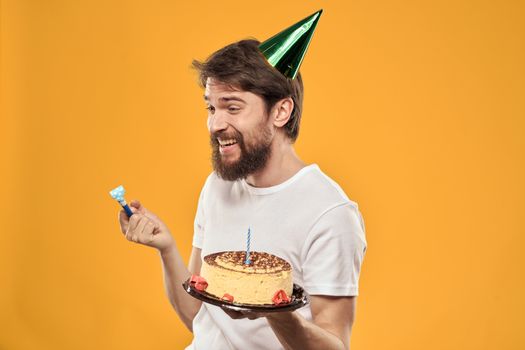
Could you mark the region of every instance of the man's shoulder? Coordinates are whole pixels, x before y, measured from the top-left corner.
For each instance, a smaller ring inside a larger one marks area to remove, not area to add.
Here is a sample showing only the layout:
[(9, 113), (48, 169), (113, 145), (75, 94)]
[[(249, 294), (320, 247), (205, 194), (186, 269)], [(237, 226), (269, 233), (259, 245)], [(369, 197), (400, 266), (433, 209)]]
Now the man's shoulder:
[(322, 171), (318, 165), (314, 164), (311, 171), (304, 177), (304, 181), (300, 182), (301, 191), (305, 191), (309, 196), (323, 200), (336, 205), (348, 203), (355, 204), (348, 196), (341, 186), (332, 178)]

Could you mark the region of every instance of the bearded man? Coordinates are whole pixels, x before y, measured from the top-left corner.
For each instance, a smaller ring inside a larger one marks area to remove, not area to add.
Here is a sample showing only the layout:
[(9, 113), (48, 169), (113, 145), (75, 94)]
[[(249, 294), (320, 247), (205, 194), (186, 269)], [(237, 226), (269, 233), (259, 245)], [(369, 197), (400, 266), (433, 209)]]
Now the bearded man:
[[(300, 73), (284, 74), (261, 53), (261, 43), (255, 40), (242, 40), (220, 49), (203, 62), (194, 61), (193, 66), (198, 70), (201, 84), (205, 90), (204, 98), (208, 111), (208, 126), (212, 151), (213, 172), (208, 176), (200, 195), (195, 219), (193, 245), (188, 268), (184, 264), (170, 231), (160, 219), (137, 201), (130, 202), (134, 214), (129, 219), (123, 210), (120, 214), (121, 229), (128, 240), (156, 248), (160, 253), (168, 298), (182, 321), (195, 336), (188, 349), (349, 349), (351, 329), (354, 319), (359, 276), (366, 248), (363, 220), (356, 204), (348, 198), (340, 187), (314, 164), (305, 164), (296, 153), (293, 146), (298, 136), (303, 103), (303, 85)], [(211, 253), (244, 249), (244, 235), (248, 227), (252, 229), (253, 245), (256, 249), (282, 257), (292, 265), (294, 282), (302, 286), (310, 296), (310, 304), (295, 311), (272, 313), (235, 312), (202, 302), (187, 294), (180, 284), (192, 275), (199, 275), (203, 257)]]

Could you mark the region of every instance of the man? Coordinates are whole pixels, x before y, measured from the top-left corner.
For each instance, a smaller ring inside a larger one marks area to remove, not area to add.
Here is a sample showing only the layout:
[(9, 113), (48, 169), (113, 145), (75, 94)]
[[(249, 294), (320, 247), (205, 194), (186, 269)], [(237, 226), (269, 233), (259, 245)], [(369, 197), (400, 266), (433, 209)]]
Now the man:
[[(160, 253), (169, 300), (183, 322), (195, 335), (189, 349), (349, 349), (351, 328), (354, 318), (359, 274), (366, 247), (363, 222), (356, 203), (349, 200), (340, 187), (314, 164), (306, 165), (294, 151), (293, 144), (298, 135), (302, 104), (303, 87), (300, 72), (292, 80), (270, 65), (261, 53), (259, 42), (255, 40), (244, 40), (227, 46), (215, 53), (204, 63), (193, 61), (205, 90), (214, 172), (208, 177), (200, 195), (195, 221), (193, 247), (188, 268), (184, 264), (169, 230), (162, 221), (137, 201), (130, 202), (134, 214), (129, 219), (123, 210), (120, 214), (121, 229), (128, 240), (156, 248)], [(234, 312), (199, 301), (186, 293), (181, 284), (192, 275), (199, 275), (202, 257), (214, 252), (245, 249), (245, 235), (249, 226), (251, 230), (252, 249), (280, 256), (292, 264), (294, 282), (302, 286), (310, 295), (310, 304), (293, 312), (269, 313), (246, 313)]]

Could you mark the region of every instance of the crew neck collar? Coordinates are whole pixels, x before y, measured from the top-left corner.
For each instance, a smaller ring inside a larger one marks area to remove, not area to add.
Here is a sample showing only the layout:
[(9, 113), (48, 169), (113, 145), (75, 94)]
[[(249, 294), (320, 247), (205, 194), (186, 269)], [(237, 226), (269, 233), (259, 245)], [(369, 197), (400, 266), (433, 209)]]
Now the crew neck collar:
[(257, 195), (263, 195), (275, 193), (284, 189), (289, 186), (300, 178), (305, 174), (310, 171), (314, 169), (319, 169), (318, 165), (314, 163), (306, 166), (302, 168), (291, 177), (280, 184), (268, 187), (255, 187), (247, 183), (245, 178), (241, 180), (243, 184), (247, 189), (251, 193)]

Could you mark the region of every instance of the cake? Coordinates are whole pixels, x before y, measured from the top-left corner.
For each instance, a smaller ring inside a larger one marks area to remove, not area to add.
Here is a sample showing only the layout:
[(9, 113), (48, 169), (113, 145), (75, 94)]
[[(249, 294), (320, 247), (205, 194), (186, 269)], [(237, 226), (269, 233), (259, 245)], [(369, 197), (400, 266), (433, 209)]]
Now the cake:
[(200, 285), (200, 289), (217, 298), (237, 303), (262, 305), (288, 303), (293, 290), (292, 273), (291, 265), (285, 260), (272, 254), (261, 252), (250, 252), (250, 263), (245, 265), (246, 251), (229, 251), (215, 253), (205, 256), (201, 269), (201, 274), (193, 282)]

